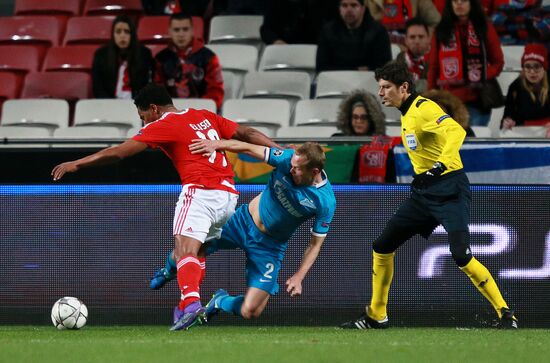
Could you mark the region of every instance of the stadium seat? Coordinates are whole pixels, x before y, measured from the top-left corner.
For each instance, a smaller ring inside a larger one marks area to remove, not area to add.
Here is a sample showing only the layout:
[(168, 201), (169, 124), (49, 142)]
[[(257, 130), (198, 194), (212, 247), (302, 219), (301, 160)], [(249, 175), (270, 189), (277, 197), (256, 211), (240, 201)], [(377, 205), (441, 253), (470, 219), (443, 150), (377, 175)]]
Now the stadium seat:
[(23, 45), (31, 45), (39, 49), (43, 58), (44, 53), (48, 47), (58, 45), (62, 34), (62, 25), (60, 21), (54, 17), (44, 16), (15, 16), (13, 17), (0, 17), (0, 44)]
[[(9, 139), (49, 139), (51, 136), (50, 132), (47, 129), (38, 127), (31, 127), (33, 126), (25, 127), (0, 126), (0, 139), (8, 138), (8, 142), (7, 146), (9, 146)], [(15, 144), (10, 146), (20, 147), (44, 146), (44, 144), (39, 145), (19, 144)], [(2, 145), (3, 148), (7, 145)]]
[[(170, 39), (168, 34), (169, 24), (169, 16), (145, 16), (140, 19), (137, 32), (138, 38), (144, 45), (155, 44), (162, 44), (164, 48)], [(194, 16), (192, 19), (193, 28), (195, 37), (202, 40), (204, 39), (204, 22), (202, 18)]]
[(260, 28), (263, 22), (263, 16), (253, 15), (224, 15), (213, 17), (211, 21), (209, 43), (233, 43), (253, 45), (259, 48), (263, 45), (260, 35)]
[(9, 100), (4, 103), (1, 121), (2, 126), (27, 126), (37, 128), (45, 128), (51, 135), (56, 128), (67, 127), (69, 123), (69, 105), (67, 101), (60, 99), (20, 99), (18, 100)]
[(275, 136), (278, 128), (289, 126), (290, 121), (291, 109), (290, 103), (286, 100), (276, 99), (232, 99), (224, 102), (222, 115), (227, 118), (236, 122), (245, 124), (257, 128), (262, 127), (266, 134), (271, 137)]
[(18, 82), (18, 76), (11, 72), (0, 72), (0, 99), (5, 100), (9, 99), (18, 98), (20, 93), (20, 86), (21, 86)]
[(241, 96), (245, 73), (256, 71), (258, 59), (258, 51), (256, 47), (250, 45), (234, 44), (208, 44), (207, 47), (211, 49), (218, 57), (222, 66), (222, 71), (232, 73), (234, 77), (233, 90), (234, 88), (234, 98), (238, 98)]
[(14, 14), (19, 16), (23, 15), (48, 16), (52, 16), (60, 20), (64, 28), (69, 17), (81, 15), (82, 4), (82, 0), (57, 0), (53, 1), (35, 0), (16, 0), (15, 5)]
[(391, 44), (391, 49), (392, 59), (396, 59), (399, 53), (401, 53), (401, 49), (398, 44), (392, 43)]
[(211, 99), (193, 98), (174, 98), (173, 101), (174, 105), (180, 110), (188, 108), (199, 109), (205, 109), (214, 113), (217, 113), (216, 105), (215, 101)]
[[(0, 45), (0, 73), (7, 72), (11, 73), (12, 75), (16, 77), (16, 89), (20, 90), (22, 86), (25, 75), (29, 72), (37, 71), (41, 65), (42, 57), (42, 51), (39, 49), (31, 45)], [(0, 87), (4, 87), (3, 83)]]
[(311, 84), (310, 76), (305, 72), (300, 72), (281, 71), (277, 72), (251, 72), (246, 74), (244, 78), (244, 91), (243, 98), (280, 98), (295, 102), (301, 99), (309, 99)]
[(400, 137), (401, 135), (401, 127), (397, 126), (386, 126), (386, 135), (389, 136), (396, 137)]
[(110, 99), (89, 99), (87, 100), (81, 100), (76, 103), (74, 122), (74, 126), (108, 126), (118, 128), (120, 137), (126, 137), (127, 131), (133, 127), (139, 127), (143, 124), (140, 119), (135, 106), (132, 100)]
[(374, 72), (370, 71), (326, 71), (319, 74), (317, 80), (316, 98), (329, 98), (333, 97), (338, 98), (345, 98), (352, 90), (359, 89), (364, 89), (370, 92), (377, 92), (378, 88), (378, 84), (374, 77)]
[(481, 138), (491, 138), (492, 136), (492, 134), (490, 128), (487, 126), (471, 126), (472, 129), (476, 137)]
[(0, 72), (0, 116), (2, 109), (3, 103), (7, 100), (11, 99), (18, 98), (20, 93), (21, 85), (19, 77), (15, 74), (10, 72)]
[(547, 130), (546, 126), (516, 126), (511, 129), (507, 130), (500, 130), (499, 136), (502, 138), (546, 138)]
[(143, 14), (143, 10), (141, 0), (85, 0), (84, 10), (83, 13), (85, 16), (112, 15), (116, 16), (119, 15), (127, 15), (135, 18)]
[(138, 134), (138, 132), (143, 128), (141, 127), (133, 127), (127, 131), (127, 138), (131, 138), (136, 135)]
[(383, 112), (385, 116), (385, 120), (387, 124), (391, 124), (396, 123), (397, 127), (400, 122), (401, 117), (401, 113), (398, 108), (392, 107), (387, 107), (383, 105), (382, 104), (380, 99), (376, 94), (375, 96), (380, 103)]
[(337, 99), (315, 99), (311, 100), (300, 100), (296, 105), (294, 118), (292, 124), (298, 126), (335, 126), (337, 122), (337, 116), (341, 100)]
[(313, 78), (316, 72), (316, 61), (317, 45), (303, 44), (294, 44), (290, 45), (269, 45), (264, 49), (259, 66), (259, 71), (278, 71), (282, 70), (291, 71), (305, 71)]
[(90, 98), (92, 94), (91, 89), (91, 78), (89, 74), (82, 72), (36, 72), (28, 74), (25, 78), (21, 98), (58, 98), (72, 101), (85, 98)]
[(48, 49), (42, 69), (44, 71), (78, 71), (91, 72), (94, 54), (98, 47), (97, 45), (71, 45), (73, 46), (61, 47), (53, 47)]
[(491, 111), (490, 120), (488, 124), (489, 129), (490, 128), (492, 136), (495, 137), (499, 136), (501, 122), (504, 112), (504, 107), (499, 107), (501, 108), (493, 108)]
[(519, 72), (515, 72), (505, 71), (498, 76), (497, 75), (497, 80), (500, 86), (504, 96), (506, 96), (510, 85), (519, 75)]
[(521, 58), (524, 50), (524, 46), (520, 45), (502, 45), (502, 49), (504, 56), (504, 71), (521, 71)]
[(100, 45), (107, 43), (111, 38), (111, 33), (112, 23), (115, 17), (113, 16), (100, 16), (96, 17), (76, 17), (70, 18), (68, 22), (63, 45), (84, 44), (91, 44)]
[(35, 47), (27, 45), (23, 46), (11, 45), (0, 45), (0, 71), (5, 71), (25, 73), (39, 70), (41, 64), (40, 51)]
[(299, 126), (281, 127), (277, 132), (277, 138), (293, 138), (297, 139), (308, 138), (327, 138), (338, 132), (338, 128), (335, 126), (331, 126), (324, 125), (320, 126)]
[(236, 85), (237, 81), (235, 74), (231, 72), (223, 70), (222, 73), (224, 84), (224, 100), (230, 99), (237, 98), (237, 89)]
[[(66, 127), (55, 130), (53, 136), (56, 139), (79, 140), (102, 139), (117, 139), (126, 138), (126, 135), (121, 135), (119, 128), (112, 126), (80, 126), (78, 127)], [(93, 144), (87, 143), (83, 144), (73, 143), (68, 144), (51, 144), (60, 147), (103, 147), (110, 146), (107, 144)]]

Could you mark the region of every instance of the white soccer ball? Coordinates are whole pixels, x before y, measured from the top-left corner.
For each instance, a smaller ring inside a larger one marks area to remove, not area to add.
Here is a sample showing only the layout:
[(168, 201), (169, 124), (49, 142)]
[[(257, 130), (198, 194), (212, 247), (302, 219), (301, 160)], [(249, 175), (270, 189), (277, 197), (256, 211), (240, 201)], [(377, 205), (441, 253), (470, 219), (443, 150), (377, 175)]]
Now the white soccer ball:
[(71, 297), (63, 297), (56, 301), (52, 308), (51, 315), (52, 322), (55, 327), (60, 330), (67, 329), (79, 329), (86, 325), (88, 314), (88, 310), (85, 304), (77, 298)]

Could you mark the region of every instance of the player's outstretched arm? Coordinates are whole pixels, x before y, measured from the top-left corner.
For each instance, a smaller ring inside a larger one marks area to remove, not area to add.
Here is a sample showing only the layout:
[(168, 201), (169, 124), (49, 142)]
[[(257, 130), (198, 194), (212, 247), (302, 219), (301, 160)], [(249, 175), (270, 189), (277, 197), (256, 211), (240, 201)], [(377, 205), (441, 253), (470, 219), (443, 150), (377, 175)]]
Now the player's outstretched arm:
[(245, 142), (252, 144), (270, 147), (278, 148), (282, 149), (282, 147), (269, 138), (269, 137), (260, 131), (254, 128), (242, 125), (239, 125), (232, 138), (233, 139)]
[(119, 161), (125, 158), (136, 154), (146, 149), (147, 148), (147, 144), (133, 140), (127, 140), (122, 144), (104, 149), (96, 153), (80, 159), (60, 164), (54, 167), (51, 173), (54, 181), (61, 179), (66, 174), (75, 172), (83, 168), (111, 164)]
[(303, 258), (300, 266), (297, 272), (286, 281), (287, 291), (292, 297), (301, 295), (302, 291), (302, 282), (308, 272), (316, 260), (319, 254), (322, 245), (325, 239), (325, 236), (318, 236), (312, 235), (309, 245), (304, 252)]
[(194, 139), (188, 147), (192, 154), (201, 154), (204, 156), (210, 156), (210, 154), (217, 150), (228, 151), (238, 153), (245, 153), (260, 160), (264, 160), (268, 148), (236, 140), (218, 140), (198, 139)]

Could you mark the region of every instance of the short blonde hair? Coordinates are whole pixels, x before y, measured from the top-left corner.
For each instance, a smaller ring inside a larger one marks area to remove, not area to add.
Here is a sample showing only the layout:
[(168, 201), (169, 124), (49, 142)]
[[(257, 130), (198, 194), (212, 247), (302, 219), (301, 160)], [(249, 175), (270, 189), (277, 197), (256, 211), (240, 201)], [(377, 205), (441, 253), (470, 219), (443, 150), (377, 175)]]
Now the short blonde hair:
[(307, 158), (307, 167), (311, 170), (316, 168), (323, 171), (326, 159), (326, 156), (322, 148), (318, 143), (312, 142), (307, 142), (299, 146), (296, 150), (296, 154), (303, 156)]

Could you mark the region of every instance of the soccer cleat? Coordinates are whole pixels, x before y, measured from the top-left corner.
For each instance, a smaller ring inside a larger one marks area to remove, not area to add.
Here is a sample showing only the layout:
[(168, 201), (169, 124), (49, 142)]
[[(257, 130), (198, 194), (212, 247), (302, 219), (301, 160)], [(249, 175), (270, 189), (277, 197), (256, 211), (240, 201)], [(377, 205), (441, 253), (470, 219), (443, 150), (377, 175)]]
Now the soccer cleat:
[(227, 296), (229, 295), (227, 291), (223, 289), (218, 289), (213, 295), (211, 300), (208, 303), (205, 308), (205, 313), (206, 321), (210, 321), (210, 318), (216, 315), (219, 311), (219, 304), (218, 306), (219, 301), (222, 297)]
[(389, 327), (389, 320), (387, 316), (382, 320), (378, 321), (369, 317), (369, 316), (363, 313), (357, 320), (344, 323), (339, 328), (346, 329), (357, 329), (361, 330), (366, 329), (385, 329)]
[(174, 274), (169, 271), (165, 268), (160, 268), (162, 269), (157, 270), (154, 275), (150, 280), (150, 288), (154, 290), (162, 288), (166, 283), (172, 280), (176, 277), (176, 274)]
[(174, 310), (174, 323), (170, 330), (172, 331), (183, 330), (187, 330), (193, 326), (202, 324), (205, 317), (205, 308), (201, 305), (200, 300), (189, 304), (182, 312), (177, 305)]
[(498, 325), (498, 328), (503, 329), (518, 329), (518, 323), (517, 319), (514, 315), (514, 311), (507, 308), (502, 308), (501, 311), (502, 315), (500, 319), (500, 321)]

